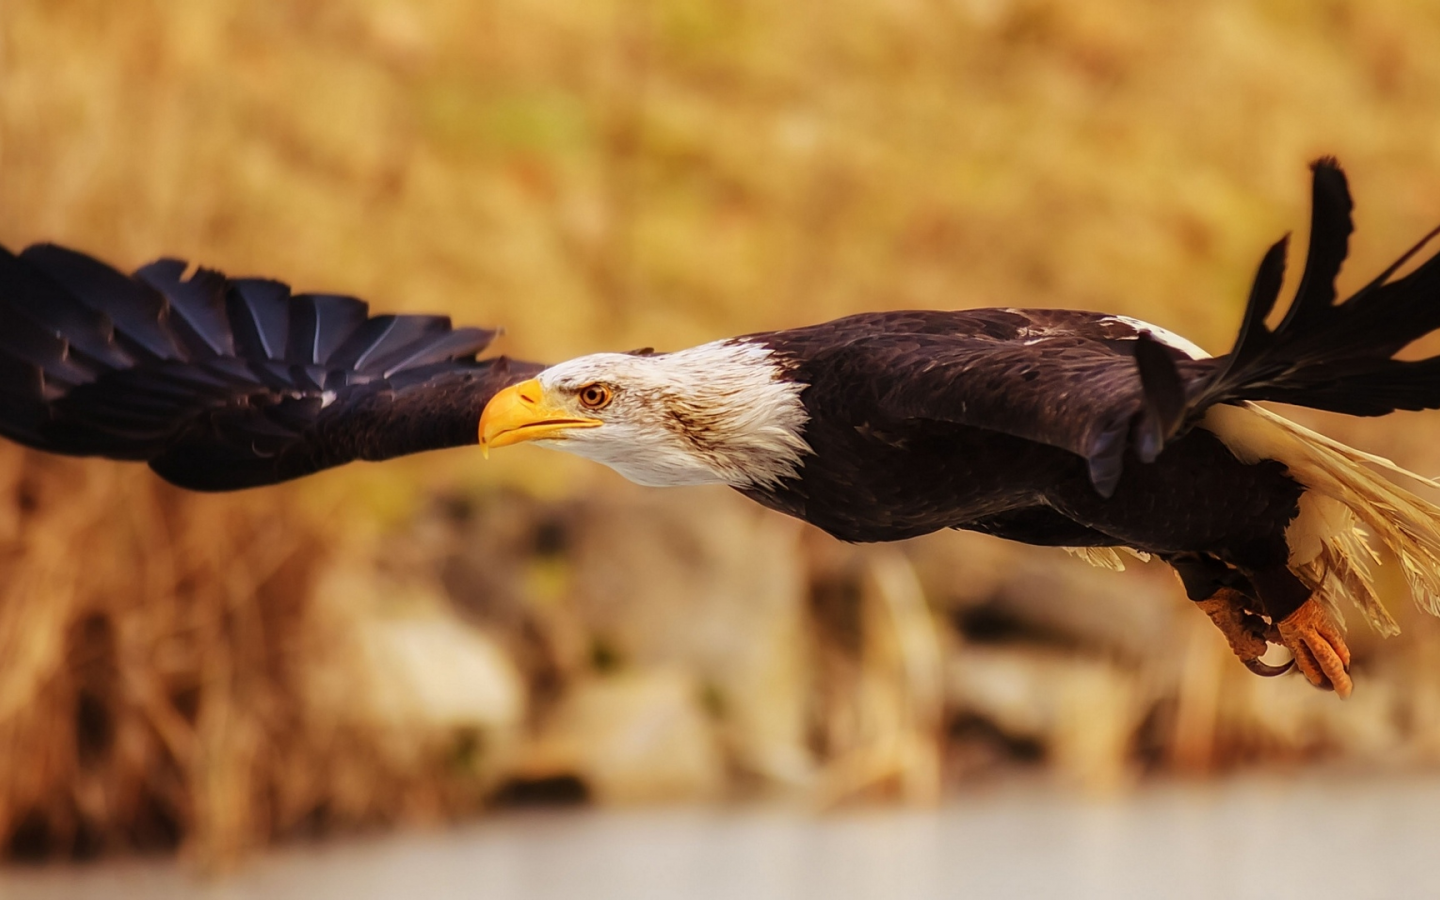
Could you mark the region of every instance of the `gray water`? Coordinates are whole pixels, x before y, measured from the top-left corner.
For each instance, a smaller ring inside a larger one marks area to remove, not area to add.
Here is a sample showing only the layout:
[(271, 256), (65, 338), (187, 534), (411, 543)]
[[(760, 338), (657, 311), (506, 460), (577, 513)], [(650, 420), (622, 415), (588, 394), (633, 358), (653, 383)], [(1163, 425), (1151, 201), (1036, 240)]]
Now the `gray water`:
[(1440, 898), (1440, 778), (1364, 781), (1313, 778), (1297, 782), (1247, 779), (1216, 784), (1151, 787), (1107, 801), (1013, 785), (964, 795), (937, 810), (879, 808), (819, 815), (773, 808), (693, 808), (503, 814), (450, 830), (296, 847), (257, 856), (223, 879), (202, 879), (185, 865), (166, 861), (107, 863), (92, 866), (0, 870), (0, 898), (173, 898), (309, 900), (417, 897), (546, 900), (550, 898), (708, 898), (862, 900), (971, 897), (1118, 898)]

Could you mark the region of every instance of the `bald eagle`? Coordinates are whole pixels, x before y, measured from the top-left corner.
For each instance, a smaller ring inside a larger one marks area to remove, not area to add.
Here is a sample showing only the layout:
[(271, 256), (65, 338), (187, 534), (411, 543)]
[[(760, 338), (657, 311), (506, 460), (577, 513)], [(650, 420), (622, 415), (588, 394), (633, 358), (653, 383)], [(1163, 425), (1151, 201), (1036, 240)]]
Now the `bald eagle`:
[[(1281, 288), (1287, 241), (1278, 241), (1262, 258), (1232, 351), (1217, 358), (1162, 328), (1123, 316), (1062, 310), (998, 309), (866, 313), (798, 329), (753, 334), (674, 352), (598, 353), (550, 366), (479, 355), (495, 333), (454, 327), (443, 317), (376, 315), (350, 296), (293, 293), (276, 280), (232, 279), (167, 258), (127, 276), (83, 254), (41, 243), (16, 256), (0, 249), (0, 435), (44, 451), (142, 461), (181, 487), (214, 492), (273, 484), (345, 463), (478, 443), (484, 451), (524, 441), (576, 453), (646, 485), (722, 484), (848, 541), (892, 541), (954, 527), (1112, 560), (1116, 549), (1157, 556), (1176, 569), (1189, 596), (1219, 626), (1239, 659), (1256, 674), (1277, 674), (1295, 664), (1313, 685), (1350, 694), (1349, 656), (1334, 604), (1348, 598), (1383, 633), (1396, 631), (1371, 582), (1372, 541), (1400, 559), (1416, 602), (1432, 613), (1440, 606), (1440, 510), (1374, 473), (1397, 466), (1315, 434), (1255, 404), (1272, 401), (1363, 416), (1440, 407), (1440, 358), (1397, 362), (1395, 353), (1440, 326), (1440, 263), (1433, 255), (1401, 278), (1397, 271), (1426, 245), (1433, 233), (1352, 296), (1337, 304), (1335, 278), (1347, 253), (1352, 207), (1345, 177), (1333, 159), (1313, 163), (1313, 213), (1307, 260), (1296, 295), (1277, 326), (1266, 325)], [(1274, 668), (1259, 660), (1273, 641), (1290, 649), (1293, 662)]]

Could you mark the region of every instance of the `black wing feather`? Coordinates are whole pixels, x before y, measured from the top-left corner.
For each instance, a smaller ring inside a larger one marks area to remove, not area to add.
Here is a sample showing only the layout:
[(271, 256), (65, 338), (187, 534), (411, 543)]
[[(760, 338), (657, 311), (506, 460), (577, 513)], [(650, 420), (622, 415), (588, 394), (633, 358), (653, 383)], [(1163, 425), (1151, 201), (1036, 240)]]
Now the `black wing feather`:
[[(174, 259), (162, 259), (138, 269), (134, 277), (160, 293), (166, 304), (166, 318), (183, 348), (184, 358), (199, 358), (207, 356), (233, 356), (235, 351), (225, 309), (226, 278), (220, 273), (202, 268), (186, 279), (187, 263)], [(104, 303), (103, 295), (98, 295), (90, 302), (99, 305)]]
[(427, 316), (368, 316), (368, 306), (355, 298), (324, 294), (292, 295), (286, 284), (264, 279), (230, 279), (204, 268), (185, 278), (188, 266), (179, 260), (158, 260), (128, 277), (89, 256), (43, 243), (14, 256), (0, 246), (0, 435), (49, 452), (146, 461), (167, 480), (195, 490), (229, 490), (276, 483), (356, 460), (374, 460), (477, 442), (479, 413), (496, 390), (538, 373), (540, 365), (499, 358), (476, 360), (496, 334), (487, 329), (452, 329), (447, 318)]
[(238, 357), (274, 360), (284, 359), (288, 341), (290, 321), (290, 292), (287, 285), (273, 280), (248, 278), (232, 280), (230, 290), (238, 295), (235, 302), (227, 304), (230, 326), (236, 345)]
[(1295, 298), (1277, 330), (1300, 329), (1325, 317), (1336, 299), (1335, 281), (1348, 253), (1348, 239), (1354, 228), (1352, 218), (1353, 206), (1346, 177), (1334, 158), (1326, 157), (1312, 163), (1312, 222), (1305, 268)]
[(1143, 462), (1153, 462), (1165, 446), (1179, 431), (1183, 423), (1187, 398), (1185, 385), (1174, 359), (1166, 349), (1148, 333), (1142, 332), (1136, 336), (1134, 348), (1135, 358), (1142, 391), (1144, 413), (1137, 431), (1137, 456)]
[[(113, 335), (118, 335), (116, 346), (130, 350), (132, 355), (145, 354), (158, 359), (180, 359), (176, 336), (169, 330), (164, 312), (165, 302), (162, 296), (147, 285), (131, 278), (85, 255), (52, 244), (36, 244), (19, 254), (22, 259), (36, 268), (63, 290), (64, 300), (78, 301), (95, 313), (106, 316), (113, 325)], [(49, 295), (44, 292), (30, 293), (18, 287), (6, 295), (16, 302), (23, 302), (28, 297), (43, 302)], [(103, 302), (103, 311), (95, 305)]]
[(1440, 327), (1440, 256), (1432, 255), (1408, 275), (1392, 281), (1395, 272), (1440, 233), (1437, 228), (1360, 291), (1337, 305), (1334, 281), (1346, 254), (1351, 229), (1351, 204), (1345, 178), (1333, 159), (1325, 158), (1313, 164), (1313, 207), (1310, 250), (1301, 284), (1284, 318), (1272, 331), (1263, 321), (1274, 305), (1283, 269), (1284, 241), (1270, 249), (1260, 267), (1237, 342), (1209, 384), (1190, 401), (1188, 413), (1192, 420), (1212, 403), (1248, 400), (1269, 400), (1363, 416), (1382, 415), (1398, 409), (1414, 410), (1440, 407), (1440, 369), (1433, 359), (1414, 364), (1391, 359), (1398, 350)]

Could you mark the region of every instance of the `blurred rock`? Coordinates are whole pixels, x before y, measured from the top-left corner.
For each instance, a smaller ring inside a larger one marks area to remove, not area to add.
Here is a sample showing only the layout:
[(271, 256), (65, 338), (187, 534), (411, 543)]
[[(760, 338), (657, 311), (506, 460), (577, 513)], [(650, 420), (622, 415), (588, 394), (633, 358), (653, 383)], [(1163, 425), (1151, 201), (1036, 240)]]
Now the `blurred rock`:
[(490, 750), (511, 744), (528, 708), (524, 685), (515, 667), (493, 638), (456, 617), (439, 585), (429, 580), (397, 581), (352, 560), (328, 570), (316, 587), (315, 604), (332, 629), (333, 642), (343, 647), (342, 652), (326, 654), (307, 670), (312, 704), (317, 712), (371, 726), (398, 754), (413, 753), (471, 732), (482, 735)]
[(1369, 765), (1390, 766), (1404, 758), (1395, 752), (1406, 743), (1401, 700), (1402, 685), (1372, 677), (1344, 703), (1337, 702), (1333, 694), (1316, 690), (1300, 677), (1265, 679), (1241, 677), (1247, 673), (1228, 672), (1217, 703), (1216, 742), (1218, 759), (1230, 763), (1263, 760), (1340, 760)]
[(372, 685), (364, 701), (368, 719), (388, 733), (402, 737), (406, 744), (424, 740), (427, 733), (452, 734), (474, 729), (489, 735), (512, 731), (521, 722), (525, 707), (523, 686), (511, 663), (488, 637), (451, 617), (437, 615), (421, 617), (379, 617), (360, 623), (360, 636)]
[(702, 687), (691, 675), (679, 669), (639, 668), (623, 673), (584, 680), (573, 686), (546, 720), (517, 773), (518, 777), (537, 781), (577, 775), (594, 798), (602, 802), (621, 803), (714, 799), (720, 795), (726, 783), (726, 768), (717, 737), (703, 706)]
[(501, 640), (527, 681), (531, 700), (541, 709), (556, 698), (566, 681), (589, 670), (591, 642), (583, 624), (574, 613), (569, 600), (576, 513), (574, 504), (544, 500), (522, 491), (506, 489), (473, 495), (453, 494), (435, 498), (420, 518), (424, 543), (430, 548), (431, 568), (437, 570), (451, 603), (465, 618)]
[(1134, 735), (1148, 707), (1134, 672), (1109, 662), (1042, 647), (1026, 646), (990, 647), (965, 644), (958, 647), (950, 656), (947, 672), (948, 701), (953, 715), (977, 718), (989, 723), (1010, 741), (1021, 740), (1037, 744), (1061, 777), (1092, 790), (1113, 789), (1131, 777), (1130, 750)]
[(572, 608), (590, 634), (596, 663), (623, 671), (630, 667), (674, 667), (690, 673), (698, 681), (730, 756), (741, 769), (773, 781), (801, 784), (813, 768), (805, 736), (806, 707), (812, 675), (805, 611), (806, 574), (797, 553), (800, 524), (760, 508), (729, 490), (692, 490), (671, 492), (624, 490), (580, 502), (573, 517)]
[(1159, 562), (1145, 563), (1128, 555), (1121, 556), (1127, 571), (1117, 572), (1091, 565), (1056, 548), (1030, 547), (968, 532), (942, 532), (909, 542), (904, 550), (913, 560), (934, 605), (951, 612), (960, 628), (975, 638), (1037, 640), (1121, 655), (1136, 662), (1150, 658), (1170, 640), (1173, 618), (1184, 596), (1173, 573)]
[(941, 791), (940, 755), (944, 694), (943, 652), (940, 627), (926, 600), (923, 589), (909, 560), (893, 547), (843, 548), (823, 537), (809, 541), (813, 577), (811, 615), (815, 618), (819, 673), (811, 714), (824, 759), (823, 776), (817, 787), (817, 799), (823, 806), (868, 796), (895, 796), (914, 803), (936, 803)]

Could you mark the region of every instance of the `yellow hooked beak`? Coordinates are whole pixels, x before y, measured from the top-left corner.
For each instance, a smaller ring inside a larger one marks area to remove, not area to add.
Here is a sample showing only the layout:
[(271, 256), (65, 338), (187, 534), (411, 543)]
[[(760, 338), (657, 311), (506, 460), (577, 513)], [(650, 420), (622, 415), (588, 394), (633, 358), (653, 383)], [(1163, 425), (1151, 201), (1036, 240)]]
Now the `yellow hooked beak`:
[(570, 429), (595, 427), (604, 424), (601, 420), (579, 416), (549, 404), (539, 380), (532, 379), (506, 388), (495, 394), (483, 410), (479, 424), (479, 441), (482, 452), (488, 459), (488, 449), (539, 439), (554, 439)]

